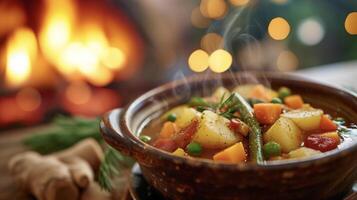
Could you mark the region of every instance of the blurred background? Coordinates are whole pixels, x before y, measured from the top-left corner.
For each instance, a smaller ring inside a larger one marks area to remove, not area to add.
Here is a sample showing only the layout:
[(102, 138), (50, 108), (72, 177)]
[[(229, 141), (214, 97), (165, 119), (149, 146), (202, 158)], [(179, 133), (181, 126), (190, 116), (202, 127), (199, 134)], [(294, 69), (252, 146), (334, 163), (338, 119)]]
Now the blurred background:
[[(0, 130), (39, 124), (49, 121), (57, 114), (89, 116), (99, 116), (112, 108), (123, 106), (142, 93), (162, 83), (196, 73), (221, 73), (228, 70), (234, 71), (245, 70), (288, 71), (304, 70), (322, 65), (334, 68), (345, 65), (357, 69), (357, 1), (345, 0), (323, 1), (293, 0), (193, 0), (189, 1), (175, 0), (59, 0), (0, 0)], [(357, 70), (350, 75), (357, 77)], [(318, 67), (317, 75), (323, 67)], [(336, 65), (330, 63), (346, 63)]]

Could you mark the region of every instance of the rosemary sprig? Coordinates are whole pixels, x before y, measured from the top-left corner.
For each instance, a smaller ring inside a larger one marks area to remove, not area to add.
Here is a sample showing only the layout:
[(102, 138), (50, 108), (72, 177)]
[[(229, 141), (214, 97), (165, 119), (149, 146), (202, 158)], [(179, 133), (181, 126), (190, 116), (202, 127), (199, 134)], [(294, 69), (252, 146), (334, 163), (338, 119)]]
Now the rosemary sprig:
[[(121, 172), (123, 169), (131, 167), (134, 163), (134, 160), (129, 157), (125, 156), (124, 157), (121, 153), (110, 147), (107, 147), (109, 148), (105, 151), (105, 155), (103, 160), (100, 166), (98, 174), (98, 182), (102, 189), (107, 191), (111, 191), (113, 188), (113, 179), (118, 176), (121, 175)], [(122, 169), (120, 170), (117, 169)]]
[(54, 118), (52, 123), (53, 127), (45, 131), (32, 135), (24, 139), (24, 144), (33, 150), (43, 154), (46, 154), (65, 149), (71, 146), (81, 140), (90, 137), (100, 141), (101, 137), (98, 129), (99, 119), (89, 119), (78, 117), (74, 117), (58, 116)]

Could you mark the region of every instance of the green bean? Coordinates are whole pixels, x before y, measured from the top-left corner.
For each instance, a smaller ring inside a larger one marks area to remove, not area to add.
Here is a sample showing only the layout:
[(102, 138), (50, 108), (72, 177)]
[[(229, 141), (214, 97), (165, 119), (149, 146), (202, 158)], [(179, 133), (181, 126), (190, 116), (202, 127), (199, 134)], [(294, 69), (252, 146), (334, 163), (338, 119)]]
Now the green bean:
[(242, 121), (246, 123), (250, 128), (249, 135), (250, 159), (254, 162), (258, 163), (258, 164), (263, 162), (264, 161), (262, 151), (262, 136), (261, 129), (253, 114), (253, 110), (251, 107), (243, 97), (237, 93), (232, 93), (230, 97), (223, 103), (221, 107), (225, 106), (230, 107), (237, 107), (242, 119)]

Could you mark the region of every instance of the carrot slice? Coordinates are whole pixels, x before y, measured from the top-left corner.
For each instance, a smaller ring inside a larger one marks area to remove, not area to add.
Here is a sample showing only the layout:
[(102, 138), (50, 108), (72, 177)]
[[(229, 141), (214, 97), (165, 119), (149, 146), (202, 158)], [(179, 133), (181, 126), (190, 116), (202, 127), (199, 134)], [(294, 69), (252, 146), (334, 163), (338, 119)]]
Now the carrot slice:
[(301, 96), (299, 95), (290, 95), (292, 96), (285, 97), (284, 102), (287, 106), (291, 108), (296, 109), (303, 107), (304, 103), (304, 102)]
[(329, 132), (321, 134), (322, 137), (326, 137), (336, 140), (334, 141), (338, 141), (338, 145), (340, 143), (340, 139), (339, 134), (335, 131), (331, 131), (333, 132)]
[(160, 132), (160, 138), (171, 138), (177, 131), (178, 133), (178, 128), (176, 124), (172, 122), (168, 121), (164, 123), (162, 128)]
[(273, 124), (280, 116), (282, 110), (282, 106), (280, 104), (266, 103), (257, 103), (259, 104), (254, 104), (254, 110), (255, 116), (259, 123), (264, 124)]
[(322, 115), (320, 123), (320, 129), (323, 131), (336, 131), (337, 129), (337, 125), (327, 116), (329, 115)]
[(221, 161), (229, 163), (237, 163), (246, 161), (246, 153), (243, 145), (242, 142), (239, 142), (217, 153), (213, 156), (213, 160), (216, 161)]
[(267, 90), (263, 85), (259, 84), (252, 88), (252, 89), (248, 96), (250, 98), (260, 99), (266, 101), (270, 101), (272, 98), (270, 94)]

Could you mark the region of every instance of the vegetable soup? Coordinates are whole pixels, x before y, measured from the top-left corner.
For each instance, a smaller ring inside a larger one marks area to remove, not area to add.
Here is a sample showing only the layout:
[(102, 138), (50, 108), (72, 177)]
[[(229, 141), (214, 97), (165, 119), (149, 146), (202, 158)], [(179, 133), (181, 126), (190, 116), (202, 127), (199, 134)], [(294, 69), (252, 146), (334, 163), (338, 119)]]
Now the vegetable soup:
[(322, 109), (313, 107), (304, 101), (304, 97), (291, 91), (286, 87), (282, 87), (277, 90), (273, 90), (260, 85), (249, 84), (238, 86), (231, 91), (222, 87), (217, 88), (211, 96), (205, 97), (193, 97), (187, 103), (173, 108), (146, 126), (140, 135), (141, 140), (155, 147), (171, 153), (177, 156), (192, 157), (210, 159), (216, 162), (234, 163), (249, 162), (264, 163), (271, 160), (300, 159), (340, 148), (355, 141), (357, 137), (355, 125), (346, 123), (342, 117), (334, 118)]

